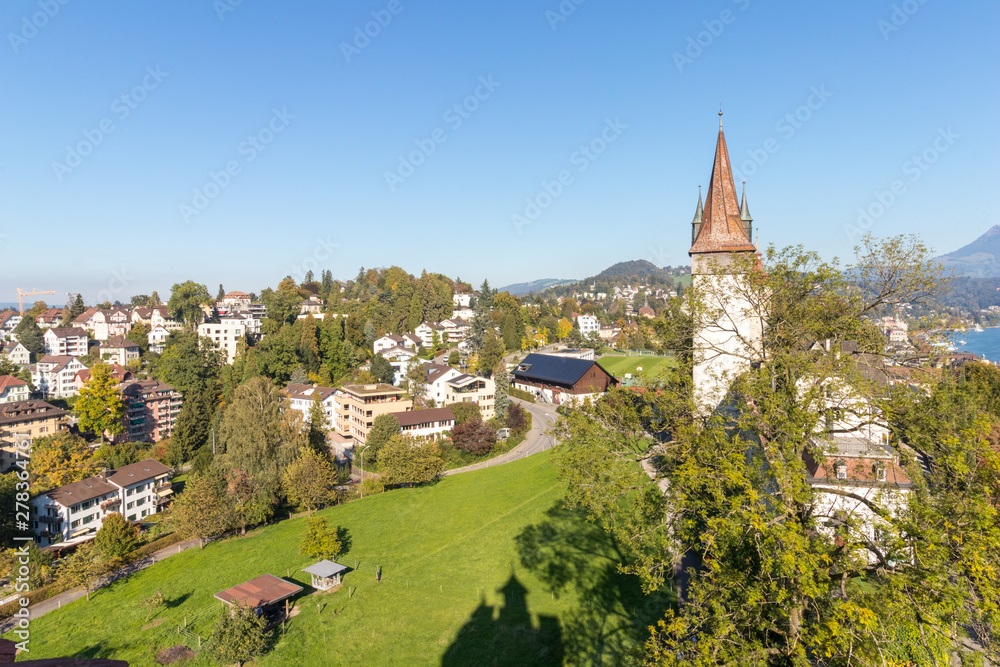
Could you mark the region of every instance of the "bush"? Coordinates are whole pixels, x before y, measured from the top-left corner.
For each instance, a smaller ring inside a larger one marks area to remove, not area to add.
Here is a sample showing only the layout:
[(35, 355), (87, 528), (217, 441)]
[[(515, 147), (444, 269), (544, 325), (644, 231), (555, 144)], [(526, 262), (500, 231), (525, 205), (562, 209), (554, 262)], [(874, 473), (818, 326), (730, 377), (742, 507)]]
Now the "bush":
[(462, 425), (472, 421), (481, 421), (482, 417), (480, 407), (475, 403), (463, 403), (450, 404), (444, 407), (450, 408), (455, 417), (456, 426)]
[[(60, 582), (55, 582), (21, 594), (21, 597), (28, 598), (30, 606), (50, 598), (66, 590), (67, 586)], [(20, 609), (19, 598), (15, 599), (3, 605), (0, 605), (0, 618), (10, 618)]]
[(166, 535), (144, 545), (137, 549), (134, 553), (135, 559), (141, 559), (158, 551), (178, 543), (184, 540), (183, 536), (176, 532), (173, 532)]
[(385, 489), (384, 485), (379, 478), (371, 477), (367, 477), (362, 482), (360, 486), (362, 496), (363, 495), (374, 495), (383, 492)]
[(531, 403), (536, 403), (536, 397), (529, 392), (518, 389), (511, 387), (508, 392), (510, 397), (514, 397), (525, 401)]
[(507, 427), (512, 429), (515, 434), (525, 434), (531, 427), (532, 419), (530, 414), (523, 408), (515, 403), (513, 403), (509, 406), (506, 424)]
[(454, 427), (452, 431), (452, 441), (457, 449), (476, 455), (481, 455), (490, 451), (496, 443), (496, 431), (488, 424), (478, 421), (470, 421)]

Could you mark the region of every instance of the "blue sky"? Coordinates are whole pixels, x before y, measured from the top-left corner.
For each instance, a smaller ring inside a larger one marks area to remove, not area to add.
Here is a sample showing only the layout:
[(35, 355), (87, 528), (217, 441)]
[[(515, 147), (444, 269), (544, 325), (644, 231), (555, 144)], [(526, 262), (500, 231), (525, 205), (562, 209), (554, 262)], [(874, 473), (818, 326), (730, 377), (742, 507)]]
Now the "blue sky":
[(15, 287), (81, 292), (88, 301), (157, 291), (165, 298), (172, 283), (190, 280), (254, 292), (313, 266), (349, 279), (359, 268), (397, 264), (416, 274), (423, 268), (494, 286), (546, 277), (582, 278), (620, 260), (647, 259), (657, 264), (686, 264), (698, 184), (708, 185), (721, 99), (731, 160), (744, 178), (762, 244), (802, 244), (828, 256), (846, 257), (863, 227), (880, 236), (914, 231), (939, 252), (952, 251), (1000, 222), (994, 211), (998, 145), (999, 4), (924, 0), (808, 3), (719, 0), (695, 3), (593, 0), (478, 2), (395, 0), (324, 2), (63, 0), (7, 0), (0, 5), (0, 300), (15, 298)]

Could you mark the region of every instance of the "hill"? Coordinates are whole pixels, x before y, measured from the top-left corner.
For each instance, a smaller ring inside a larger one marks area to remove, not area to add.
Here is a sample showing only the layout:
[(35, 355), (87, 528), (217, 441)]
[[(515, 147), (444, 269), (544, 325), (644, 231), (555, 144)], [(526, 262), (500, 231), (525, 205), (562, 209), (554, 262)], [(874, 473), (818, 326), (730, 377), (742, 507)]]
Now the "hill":
[(1000, 277), (1000, 225), (995, 225), (973, 242), (955, 251), (935, 258), (946, 267), (955, 269), (957, 274), (976, 278), (993, 278)]
[(522, 296), (543, 291), (548, 288), (561, 285), (574, 283), (574, 280), (560, 279), (540, 279), (535, 281), (512, 284), (499, 288), (500, 292), (506, 291), (515, 296)]
[(660, 268), (647, 260), (634, 260), (614, 264), (595, 276), (591, 280), (601, 282), (628, 280), (639, 280), (650, 277), (670, 278), (673, 274), (667, 270)]
[[(649, 625), (662, 615), (663, 607), (642, 596), (637, 579), (617, 572), (618, 551), (604, 533), (581, 515), (562, 509), (562, 492), (548, 452), (492, 468), (445, 478), (430, 486), (388, 492), (319, 512), (333, 525), (349, 531), (349, 551), (336, 559), (351, 568), (340, 591), (309, 596), (309, 577), (300, 571), (312, 562), (297, 551), (306, 526), (304, 518), (288, 520), (233, 538), (182, 552), (95, 593), (89, 603), (82, 599), (31, 621), (31, 659), (61, 656), (118, 658), (136, 666), (153, 665), (156, 652), (182, 641), (197, 649), (197, 637), (177, 633), (178, 624), (206, 639), (223, 608), (213, 594), (267, 572), (306, 585), (284, 635), (278, 629), (267, 652), (255, 665), (403, 664), (426, 665), (506, 664), (626, 664), (628, 652), (640, 649)], [(166, 602), (148, 621), (142, 601), (160, 589)], [(207, 655), (199, 655), (189, 665), (213, 665)], [(374, 564), (382, 566), (382, 580), (376, 582)]]

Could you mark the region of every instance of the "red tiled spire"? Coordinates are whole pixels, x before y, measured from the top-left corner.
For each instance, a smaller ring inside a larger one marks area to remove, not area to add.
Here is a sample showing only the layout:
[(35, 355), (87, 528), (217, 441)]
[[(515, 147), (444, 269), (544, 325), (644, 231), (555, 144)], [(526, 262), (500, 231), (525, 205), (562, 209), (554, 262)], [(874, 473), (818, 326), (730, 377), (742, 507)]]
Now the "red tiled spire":
[(703, 224), (688, 254), (726, 252), (756, 252), (756, 248), (746, 234), (741, 216), (740, 205), (735, 192), (735, 187), (722, 125), (720, 112), (720, 125), (713, 169), (704, 208)]

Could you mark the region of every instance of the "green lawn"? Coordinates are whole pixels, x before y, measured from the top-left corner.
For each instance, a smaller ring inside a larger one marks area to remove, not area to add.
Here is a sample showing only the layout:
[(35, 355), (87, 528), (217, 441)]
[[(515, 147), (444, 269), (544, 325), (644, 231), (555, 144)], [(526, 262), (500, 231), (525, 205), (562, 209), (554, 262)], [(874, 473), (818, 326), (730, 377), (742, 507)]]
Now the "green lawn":
[(598, 359), (598, 364), (617, 377), (623, 377), (627, 373), (631, 373), (634, 378), (639, 374), (638, 367), (642, 368), (641, 372), (650, 377), (660, 377), (676, 365), (675, 360), (671, 357), (639, 356), (606, 356)]
[[(433, 486), (392, 491), (321, 512), (332, 523), (350, 531), (349, 552), (337, 559), (348, 566), (363, 565), (345, 576), (343, 589), (327, 595), (301, 595), (296, 603), (300, 613), (290, 621), (286, 635), (277, 637), (259, 665), (376, 665), (557, 664), (563, 660), (591, 664), (628, 664), (627, 654), (643, 642), (648, 624), (661, 614), (665, 601), (642, 598), (636, 579), (615, 572), (620, 556), (601, 530), (561, 507), (561, 491), (547, 453), (509, 464), (443, 479)], [(91, 603), (81, 600), (31, 622), (30, 659), (59, 656), (119, 658), (137, 665), (153, 665), (156, 651), (183, 641), (175, 627), (189, 617), (190, 629), (207, 638), (221, 607), (212, 594), (266, 572), (308, 584), (308, 576), (299, 571), (312, 562), (297, 553), (305, 522), (297, 518), (175, 556), (93, 595)], [(167, 602), (150, 620), (164, 619), (157, 627), (144, 630), (146, 612), (140, 602), (160, 587)], [(383, 566), (382, 582), (375, 582), (374, 563)], [(212, 664), (204, 654), (190, 664)]]

